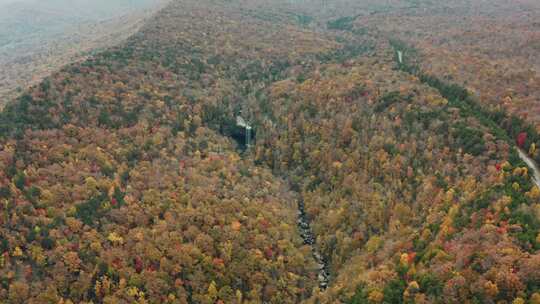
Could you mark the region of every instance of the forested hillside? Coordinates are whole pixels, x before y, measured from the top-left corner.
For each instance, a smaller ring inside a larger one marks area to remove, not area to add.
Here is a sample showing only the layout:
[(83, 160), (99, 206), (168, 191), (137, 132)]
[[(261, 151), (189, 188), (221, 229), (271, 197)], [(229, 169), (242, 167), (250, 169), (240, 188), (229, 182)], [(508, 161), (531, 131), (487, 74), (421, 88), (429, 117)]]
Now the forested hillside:
[[(459, 84), (427, 67), (425, 49), (380, 24), (398, 17), (395, 12), (425, 12), (424, 6), (442, 14), (449, 8), (434, 9), (432, 1), (351, 1), (174, 0), (126, 41), (79, 63), (69, 64), (9, 102), (0, 115), (0, 303), (527, 303), (540, 304), (540, 189), (533, 183), (531, 169), (518, 157), (517, 145), (534, 157), (540, 138), (528, 122), (500, 109), (494, 109)], [(253, 127), (250, 145), (237, 117)]]
[(96, 0), (92, 1), (80, 0), (0, 0), (0, 109), (5, 105), (4, 100), (11, 99), (18, 95), (29, 86), (39, 83), (42, 79), (69, 63), (86, 59), (90, 54), (119, 43), (136, 32), (146, 19), (166, 3), (165, 0), (122, 0), (108, 1)]

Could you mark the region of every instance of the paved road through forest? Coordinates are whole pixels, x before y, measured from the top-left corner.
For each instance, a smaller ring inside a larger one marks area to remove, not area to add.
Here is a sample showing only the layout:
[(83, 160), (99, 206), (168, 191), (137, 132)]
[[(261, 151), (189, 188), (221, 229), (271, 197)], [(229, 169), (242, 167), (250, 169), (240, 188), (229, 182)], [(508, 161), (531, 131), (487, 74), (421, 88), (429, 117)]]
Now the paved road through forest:
[(540, 171), (534, 160), (529, 157), (525, 151), (518, 147), (516, 147), (517, 150), (521, 159), (533, 170), (533, 174), (532, 179), (536, 185), (540, 188)]

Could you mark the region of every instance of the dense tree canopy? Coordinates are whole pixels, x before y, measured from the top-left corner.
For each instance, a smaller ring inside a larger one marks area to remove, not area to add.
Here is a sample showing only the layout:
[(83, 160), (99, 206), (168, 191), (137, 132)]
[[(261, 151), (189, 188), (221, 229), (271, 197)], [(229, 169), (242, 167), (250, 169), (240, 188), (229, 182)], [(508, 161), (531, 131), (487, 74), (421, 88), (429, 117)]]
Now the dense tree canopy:
[[(523, 120), (487, 107), (466, 89), (424, 67), (419, 49), (407, 48), (407, 63), (397, 64), (393, 54), (409, 45), (386, 34), (386, 30), (363, 28), (365, 15), (329, 16), (327, 11), (289, 1), (185, 1), (173, 1), (123, 44), (66, 67), (12, 101), (0, 115), (0, 298), (8, 303), (454, 303), (540, 303), (540, 189), (532, 182), (530, 170), (513, 149), (516, 143), (537, 159), (538, 134)], [(315, 237), (315, 250), (301, 238), (297, 225), (298, 202), (302, 202)], [(243, 134), (236, 124), (237, 115), (250, 122), (256, 134), (252, 148), (243, 146)], [(328, 289), (319, 288), (318, 259), (313, 252), (320, 252), (331, 273)], [(379, 5), (370, 18), (377, 19)]]

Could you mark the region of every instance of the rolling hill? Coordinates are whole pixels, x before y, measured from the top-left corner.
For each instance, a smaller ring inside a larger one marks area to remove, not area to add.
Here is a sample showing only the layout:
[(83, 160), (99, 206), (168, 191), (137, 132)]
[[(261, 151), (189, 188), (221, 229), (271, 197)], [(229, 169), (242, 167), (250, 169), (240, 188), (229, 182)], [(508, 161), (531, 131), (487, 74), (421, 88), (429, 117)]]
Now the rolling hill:
[[(0, 296), (8, 303), (501, 303), (540, 303), (540, 191), (516, 147), (536, 159), (540, 137), (529, 121), (493, 106), (463, 85), (462, 78), (442, 75), (429, 64), (426, 30), (417, 30), (426, 15), (454, 18), (467, 8), (498, 16), (507, 6), (484, 8), (485, 1), (345, 1), (181, 0), (168, 3), (125, 41), (61, 68), (10, 101), (0, 114)], [(245, 124), (252, 126), (252, 135), (246, 135)], [(395, 24), (408, 19), (400, 29)]]
[(93, 52), (117, 44), (136, 32), (148, 17), (163, 5), (164, 1), (155, 0), (131, 1), (68, 1), (61, 0), (47, 1), (17, 0), (0, 3), (0, 78), (0, 107), (4, 105), (6, 101), (18, 95), (17, 88), (23, 89), (38, 82), (46, 76), (68, 63), (84, 59)]

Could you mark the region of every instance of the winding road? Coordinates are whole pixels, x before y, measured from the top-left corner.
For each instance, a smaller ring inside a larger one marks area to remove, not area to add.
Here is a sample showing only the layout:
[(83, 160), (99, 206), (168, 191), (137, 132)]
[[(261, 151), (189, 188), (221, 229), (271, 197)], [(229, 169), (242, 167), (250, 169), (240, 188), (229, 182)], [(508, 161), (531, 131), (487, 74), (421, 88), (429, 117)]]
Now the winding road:
[(536, 185), (540, 188), (540, 171), (535, 161), (531, 158), (528, 155), (524, 150), (518, 147), (516, 147), (516, 149), (521, 159), (532, 169), (533, 173), (532, 179)]

